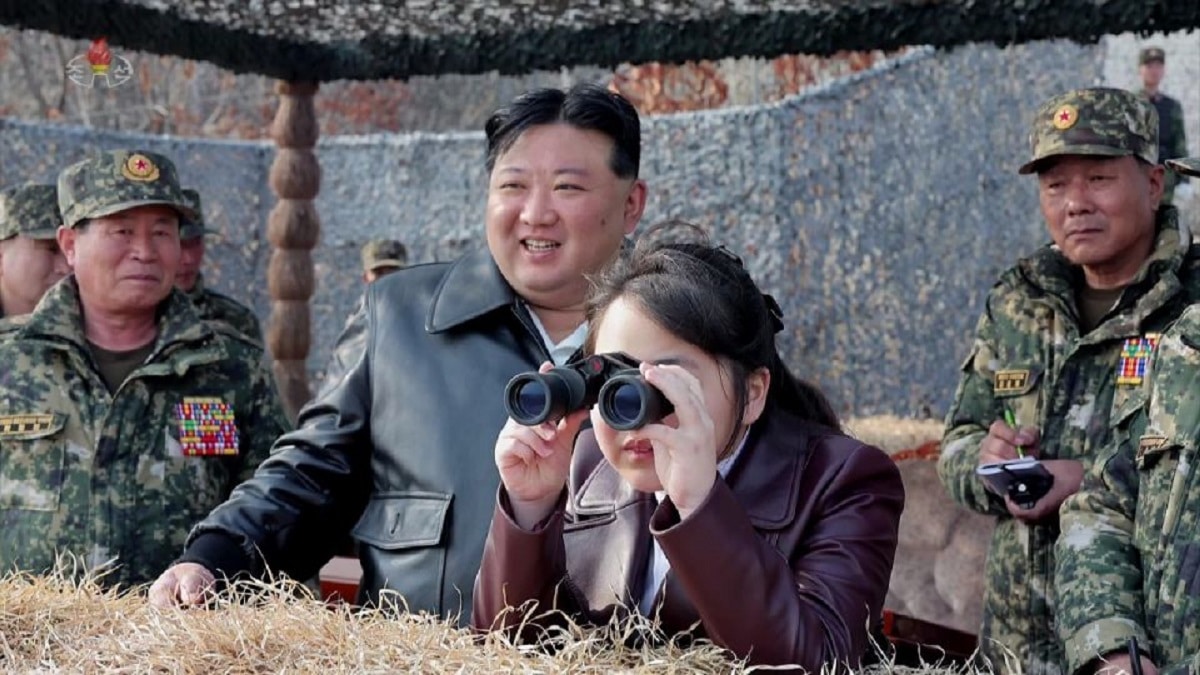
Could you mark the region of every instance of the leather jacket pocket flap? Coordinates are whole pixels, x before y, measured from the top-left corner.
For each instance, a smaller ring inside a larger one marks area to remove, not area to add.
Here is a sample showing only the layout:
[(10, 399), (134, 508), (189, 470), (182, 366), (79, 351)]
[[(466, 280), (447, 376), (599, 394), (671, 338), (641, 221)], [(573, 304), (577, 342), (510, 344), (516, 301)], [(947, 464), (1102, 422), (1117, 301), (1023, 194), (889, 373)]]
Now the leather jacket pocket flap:
[(352, 532), (353, 538), (383, 550), (398, 550), (434, 546), (441, 543), (453, 495), (424, 492), (391, 492), (373, 496)]
[(1023, 364), (1007, 365), (1003, 368), (995, 370), (993, 374), (993, 392), (995, 397), (999, 398), (1023, 396), (1034, 390), (1043, 372), (1042, 364), (1030, 363), (1032, 364)]

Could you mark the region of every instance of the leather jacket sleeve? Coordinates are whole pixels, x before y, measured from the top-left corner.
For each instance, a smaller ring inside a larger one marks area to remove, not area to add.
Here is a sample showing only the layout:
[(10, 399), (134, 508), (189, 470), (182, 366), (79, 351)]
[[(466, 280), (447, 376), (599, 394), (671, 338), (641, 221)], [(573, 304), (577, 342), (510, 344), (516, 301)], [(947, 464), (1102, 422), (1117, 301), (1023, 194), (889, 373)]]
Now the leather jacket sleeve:
[[(550, 516), (531, 530), (523, 529), (514, 521), (505, 488), (501, 485), (473, 596), (472, 627), (479, 630), (526, 628), (525, 632), (530, 633), (544, 626), (562, 622), (563, 615), (546, 614), (548, 608), (555, 608), (571, 615), (577, 607), (570, 593), (559, 593), (560, 586), (567, 581), (566, 559), (563, 535), (566, 489)], [(536, 635), (521, 635), (524, 640), (536, 642)], [(533, 616), (522, 610), (523, 606), (533, 607)], [(536, 606), (525, 604), (536, 600)]]
[(268, 459), (190, 534), (181, 562), (197, 562), (220, 574), (232, 576), (245, 572), (261, 574), (265, 567), (299, 578), (311, 577), (332, 557), (343, 536), (360, 516), (368, 498), (371, 450), (370, 427), (370, 359), (366, 357), (372, 341), (371, 303), (369, 298), (349, 322), (336, 347), (321, 392), (300, 412), (297, 429), (278, 438)]
[(820, 672), (823, 664), (834, 662), (857, 667), (868, 646), (868, 627), (880, 614), (889, 583), (898, 537), (898, 524), (904, 501), (903, 485), (896, 466), (880, 450), (859, 445), (819, 492), (799, 497), (822, 500), (815, 519), (789, 558), (759, 535), (724, 480), (717, 480), (706, 501), (683, 522), (669, 500), (663, 500), (651, 522), (651, 530), (670, 562), (671, 571), (697, 609), (710, 639), (755, 664), (796, 664), (811, 672)]

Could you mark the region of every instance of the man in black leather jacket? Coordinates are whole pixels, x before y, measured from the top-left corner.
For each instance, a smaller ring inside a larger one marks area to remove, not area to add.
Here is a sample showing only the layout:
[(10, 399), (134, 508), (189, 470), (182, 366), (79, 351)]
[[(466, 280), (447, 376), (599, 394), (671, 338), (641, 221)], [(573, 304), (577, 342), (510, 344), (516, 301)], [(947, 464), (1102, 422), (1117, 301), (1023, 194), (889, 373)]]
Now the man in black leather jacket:
[(468, 622), (472, 591), (499, 484), (492, 454), (496, 436), (506, 419), (502, 390), (512, 376), (547, 361), (564, 364), (583, 343), (586, 276), (609, 264), (642, 216), (647, 188), (639, 178), (640, 126), (636, 111), (624, 98), (595, 85), (579, 85), (567, 92), (547, 88), (526, 93), (492, 115), (485, 127), (488, 146), (487, 248), (466, 254), (457, 261), (407, 267), (369, 286), (360, 308), (338, 341), (321, 391), (299, 414), (298, 429), (281, 437), (257, 472), (192, 531), (180, 560), (160, 576), (149, 595), (157, 606), (198, 603), (217, 577), (280, 571), (299, 579), (311, 577), (332, 556), (348, 531), (357, 540), (363, 572), (358, 601), (374, 603), (384, 589), (400, 593), (409, 611), (429, 611)]

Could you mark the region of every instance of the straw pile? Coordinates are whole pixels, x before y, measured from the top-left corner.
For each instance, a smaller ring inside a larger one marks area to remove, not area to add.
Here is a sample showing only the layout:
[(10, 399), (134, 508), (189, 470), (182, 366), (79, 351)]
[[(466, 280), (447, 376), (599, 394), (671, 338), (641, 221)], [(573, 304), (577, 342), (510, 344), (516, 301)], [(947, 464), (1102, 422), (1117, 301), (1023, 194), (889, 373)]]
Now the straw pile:
[[(0, 670), (5, 672), (176, 673), (350, 672), (701, 673), (749, 672), (710, 643), (685, 648), (672, 644), (636, 649), (623, 646), (623, 636), (642, 627), (629, 624), (589, 629), (572, 628), (548, 638), (557, 647), (553, 652), (531, 646), (513, 646), (500, 633), (481, 637), (428, 616), (396, 615), (380, 611), (355, 611), (346, 606), (330, 607), (306, 594), (296, 583), (245, 584), (215, 600), (211, 608), (159, 610), (150, 607), (142, 594), (102, 590), (92, 578), (69, 582), (64, 575), (41, 577), (15, 575), (0, 579)], [(881, 666), (870, 672), (932, 672)]]

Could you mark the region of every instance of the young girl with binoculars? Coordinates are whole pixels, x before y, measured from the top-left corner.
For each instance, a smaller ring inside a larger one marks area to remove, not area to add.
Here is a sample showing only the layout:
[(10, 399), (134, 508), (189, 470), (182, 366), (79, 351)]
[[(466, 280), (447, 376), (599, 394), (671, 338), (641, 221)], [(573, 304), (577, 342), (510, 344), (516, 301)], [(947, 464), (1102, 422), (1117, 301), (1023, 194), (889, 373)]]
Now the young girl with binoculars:
[[(793, 664), (815, 672), (828, 662), (856, 666), (869, 648), (868, 629), (878, 621), (890, 579), (904, 497), (898, 470), (883, 452), (844, 435), (828, 402), (816, 388), (790, 374), (776, 350), (776, 335), (783, 327), (780, 307), (759, 289), (735, 254), (701, 243), (666, 243), (638, 249), (595, 283), (588, 307), (589, 337), (573, 375), (544, 365), (540, 373), (553, 384), (543, 393), (531, 389), (523, 399), (510, 384), (510, 411), (536, 408), (523, 424), (511, 418), (499, 434), (494, 454), (502, 483), (474, 594), (473, 626), (523, 631), (522, 639), (536, 640), (543, 629), (570, 616), (575, 622), (604, 624), (618, 614), (637, 612), (654, 619), (667, 637), (686, 633), (710, 640), (753, 664)], [(610, 424), (630, 400), (596, 406), (600, 391), (615, 372), (640, 375), (642, 400), (651, 389), (667, 402), (635, 422)], [(576, 395), (548, 393), (559, 375), (575, 383)]]

